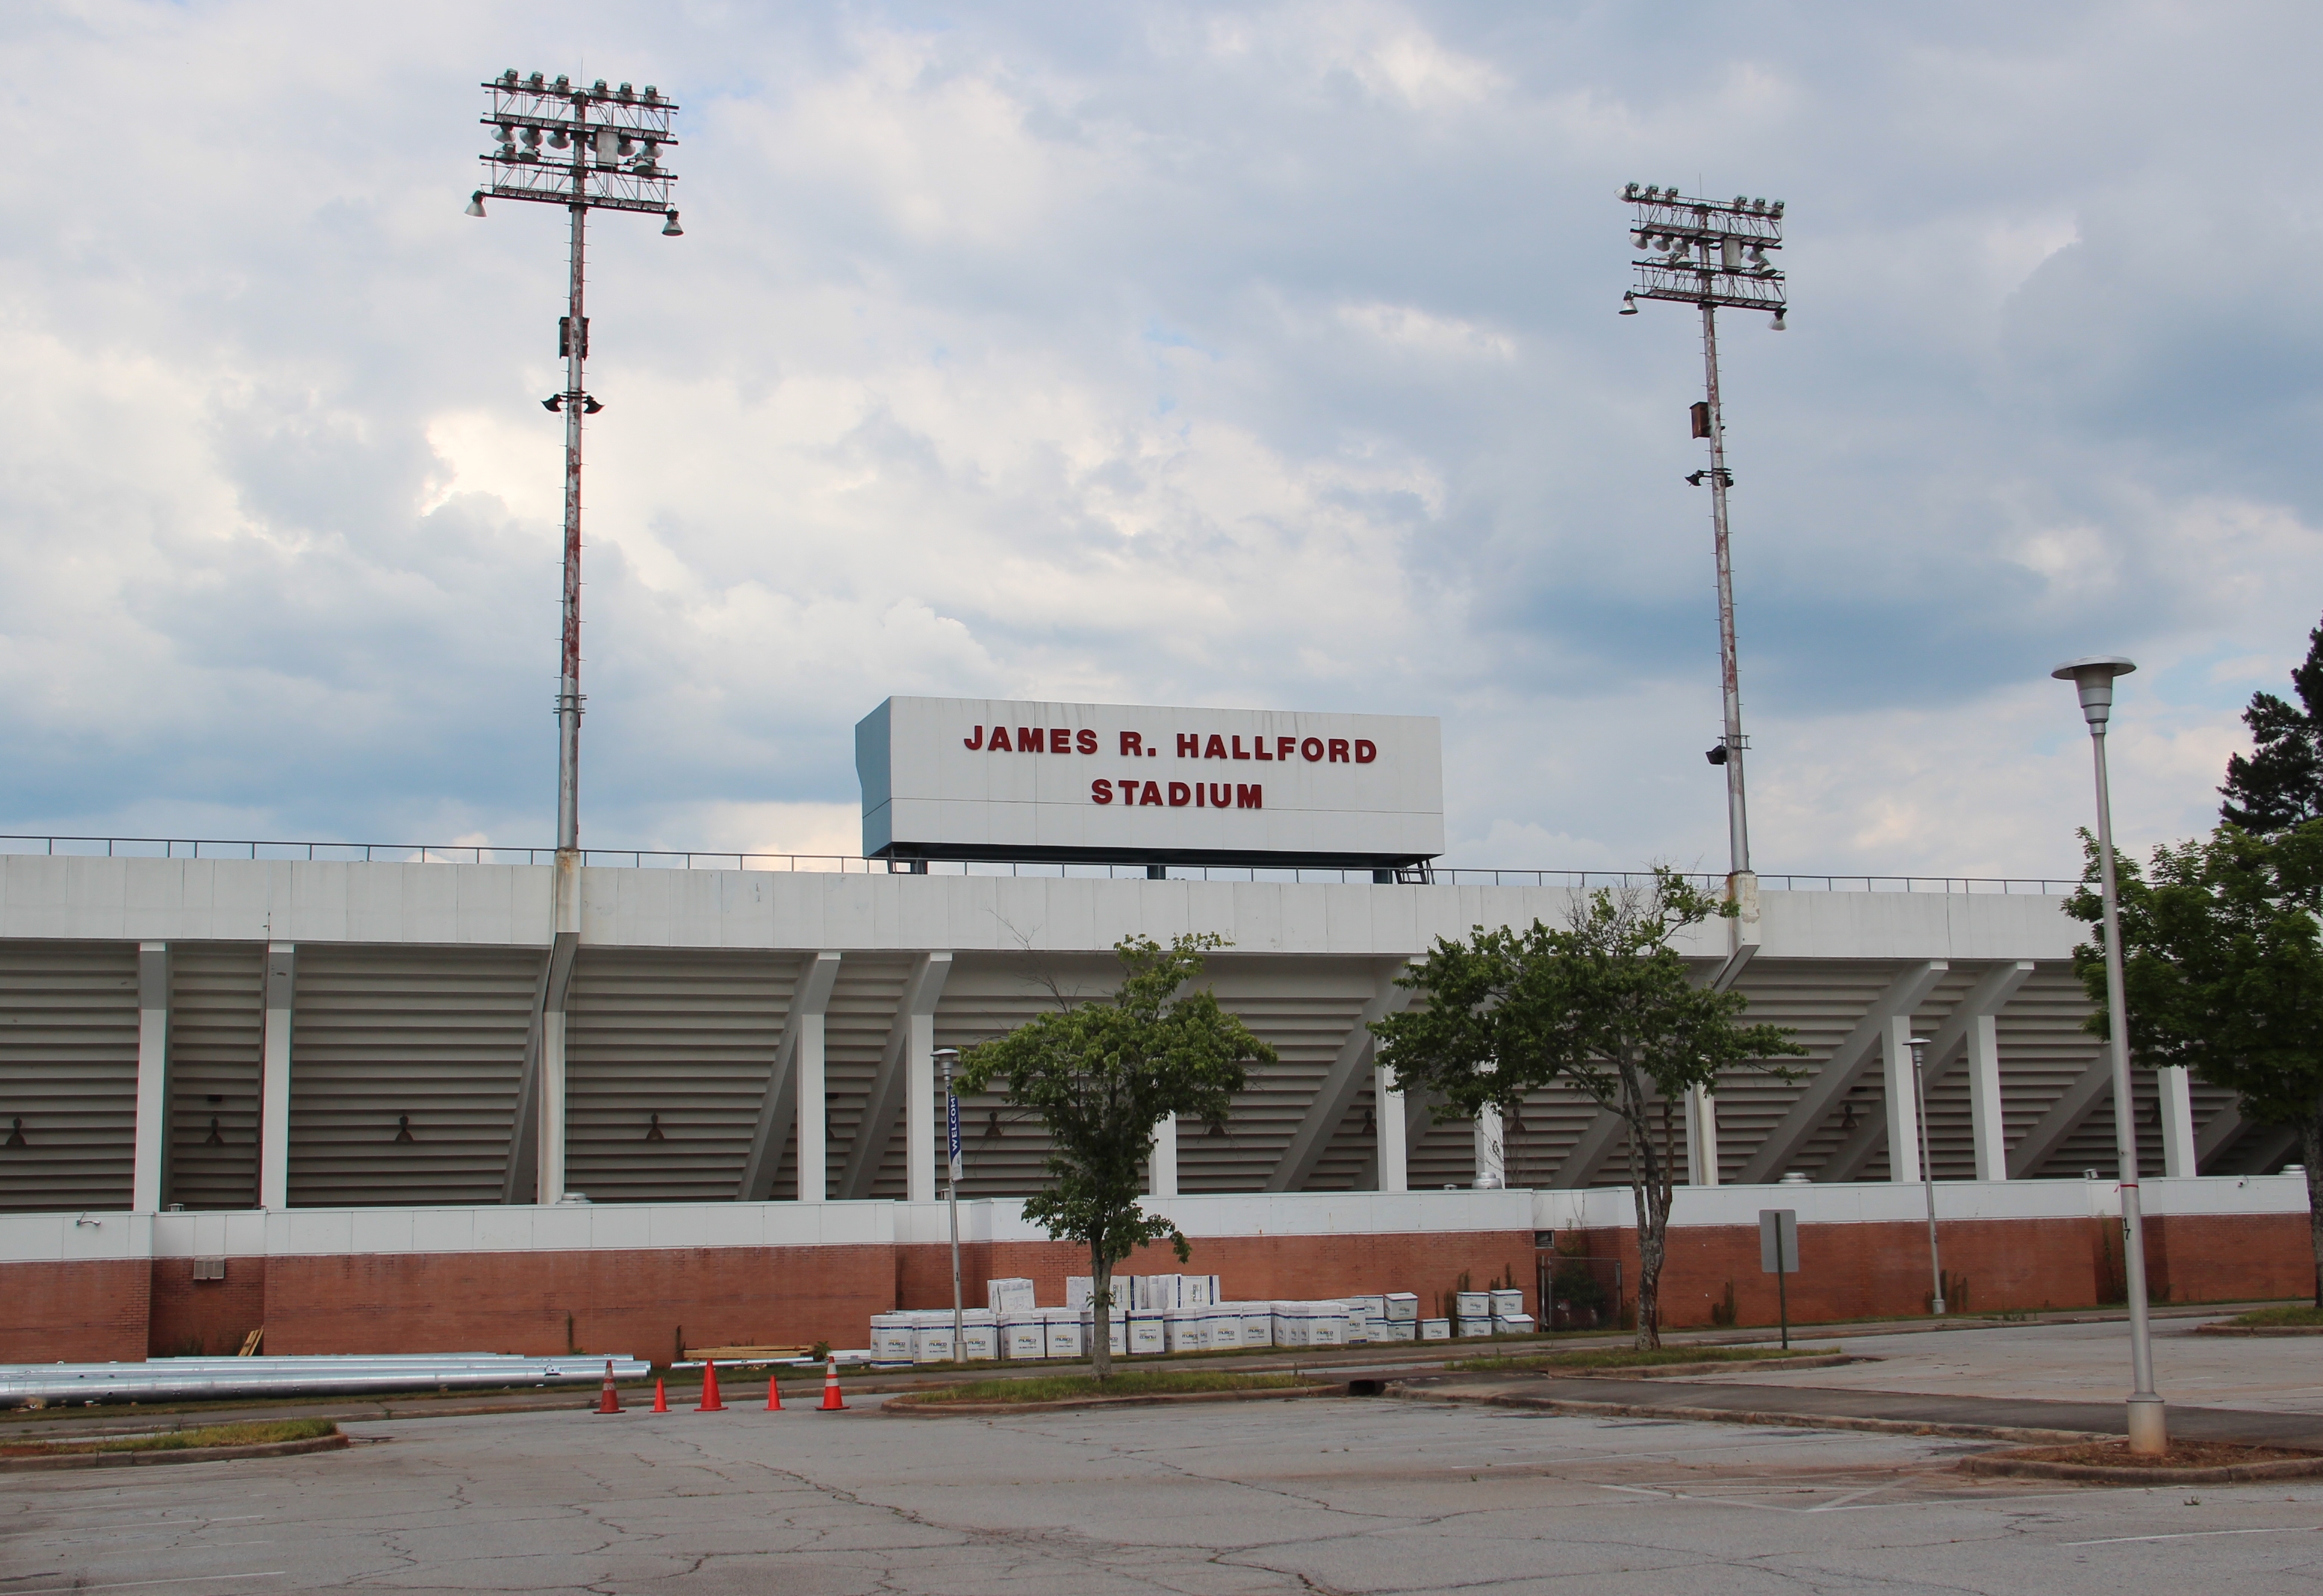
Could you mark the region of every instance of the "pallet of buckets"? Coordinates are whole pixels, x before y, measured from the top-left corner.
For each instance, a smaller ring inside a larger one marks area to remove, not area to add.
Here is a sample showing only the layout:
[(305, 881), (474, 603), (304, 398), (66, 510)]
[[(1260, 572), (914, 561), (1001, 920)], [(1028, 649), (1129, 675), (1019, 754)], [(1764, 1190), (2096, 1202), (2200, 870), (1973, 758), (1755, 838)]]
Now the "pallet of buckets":
[[(1112, 1354), (1127, 1357), (1273, 1347), (1320, 1347), (1450, 1337), (1451, 1321), (1419, 1321), (1415, 1293), (1359, 1294), (1341, 1298), (1263, 1301), (1225, 1301), (1216, 1276), (1162, 1275), (1116, 1277), (1114, 1307), (1107, 1318)], [(1090, 1277), (1068, 1278), (1064, 1307), (1041, 1307), (1027, 1278), (990, 1280), (985, 1307), (962, 1311), (957, 1355), (950, 1309), (901, 1311), (872, 1316), (872, 1360), (885, 1363), (932, 1363), (956, 1361), (1077, 1359), (1088, 1355), (1097, 1335)], [(1489, 1293), (1486, 1298), (1484, 1324), (1492, 1324)]]

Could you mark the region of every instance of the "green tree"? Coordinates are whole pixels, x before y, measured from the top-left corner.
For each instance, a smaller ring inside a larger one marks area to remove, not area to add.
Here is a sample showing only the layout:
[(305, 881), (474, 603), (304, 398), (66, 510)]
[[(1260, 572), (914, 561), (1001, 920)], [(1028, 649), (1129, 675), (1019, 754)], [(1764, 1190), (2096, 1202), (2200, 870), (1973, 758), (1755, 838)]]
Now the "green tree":
[(2254, 739), (2251, 757), (2230, 756), (2220, 820), (2248, 831), (2276, 832), (2323, 817), (2323, 626), (2310, 631), (2309, 654), (2291, 676), (2299, 705), (2265, 692), (2255, 693), (2243, 717)]
[[(2143, 1066), (2185, 1066), (2202, 1080), (2236, 1092), (2243, 1114), (2256, 1122), (2297, 1128), (2305, 1161), (2318, 1307), (2323, 1308), (2323, 942), (2317, 915), (2323, 911), (2323, 820), (2311, 820), (2269, 837), (2223, 825), (2209, 839), (2156, 848), (2144, 869), (2127, 858), (2116, 861), (2131, 1054)], [(2068, 912), (2095, 927), (2091, 940), (2075, 950), (2075, 967), (2096, 1008), (2087, 1026), (2107, 1036), (2105, 960), (2096, 846), (2085, 831), (2085, 884), (2068, 903)]]
[(1187, 1241), (1172, 1222), (1141, 1210), (1139, 1165), (1150, 1152), (1157, 1124), (1169, 1114), (1222, 1124), (1252, 1062), (1273, 1063), (1277, 1055), (1236, 1017), (1221, 1010), (1213, 993), (1191, 987), (1204, 969), (1204, 953), (1229, 945), (1218, 935), (1180, 935), (1166, 949), (1142, 935), (1115, 944), (1125, 978), (1114, 995), (1042, 1014), (1015, 1031), (974, 1048), (964, 1056), (959, 1089), (981, 1092), (1004, 1078), (1006, 1102), (1039, 1115), (1050, 1135), (1049, 1187), (1025, 1202), (1024, 1214), (1055, 1238), (1078, 1242), (1089, 1250), (1095, 1301), (1094, 1375), (1109, 1378), (1112, 1269), (1143, 1243), (1168, 1238), (1181, 1262), (1191, 1255)]
[(1400, 984), (1426, 993), (1426, 1004), (1374, 1023), (1382, 1061), (1404, 1090), (1432, 1090), (1446, 1099), (1441, 1117), (1469, 1117), (1489, 1104), (1511, 1113), (1526, 1094), (1561, 1082), (1621, 1117), (1628, 1135), (1630, 1185), (1639, 1222), (1639, 1347), (1659, 1346), (1658, 1289), (1675, 1182), (1671, 1106), (1690, 1087), (1714, 1086), (1720, 1069), (1804, 1052), (1781, 1027), (1738, 1023), (1748, 1000), (1740, 993), (1712, 991), (1697, 984), (1670, 941), (1687, 928), (1736, 913), (1666, 868), (1657, 868), (1650, 888), (1599, 891), (1576, 903), (1565, 928), (1475, 928), (1465, 944), (1442, 940)]

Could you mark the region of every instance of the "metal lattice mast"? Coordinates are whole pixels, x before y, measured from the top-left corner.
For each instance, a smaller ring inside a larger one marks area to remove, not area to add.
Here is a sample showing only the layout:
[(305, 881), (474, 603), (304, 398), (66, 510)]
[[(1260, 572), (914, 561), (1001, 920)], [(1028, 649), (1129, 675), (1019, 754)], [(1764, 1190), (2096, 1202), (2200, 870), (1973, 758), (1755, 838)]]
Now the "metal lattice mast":
[(648, 84), (640, 96), (627, 82), (611, 89), (602, 78), (583, 89), (561, 74), (551, 82), (537, 70), (526, 78), (511, 69), (483, 85), (492, 98), (482, 123), (495, 131), (499, 148), (482, 157), (488, 182), (473, 195), (467, 214), (482, 217), (486, 198), (518, 199), (565, 206), (570, 217), (568, 308), (559, 324), (558, 352), (565, 362), (565, 386), (542, 403), (564, 417), (565, 428), (562, 626), (556, 712), (559, 730), (557, 848), (560, 900), (577, 881), (580, 721), (582, 717), (580, 628), (583, 420), (603, 408), (583, 386), (590, 325), (584, 310), (587, 215), (596, 208), (663, 215), (665, 236), (683, 235), (670, 190), (676, 178), (660, 164), (661, 152), (675, 144), (669, 129), (677, 106)]
[(1721, 738), (1707, 757), (1726, 770), (1731, 874), (1749, 873), (1744, 751), (1730, 538), (1729, 492), (1733, 480), (1726, 462), (1715, 317), (1719, 307), (1768, 310), (1776, 331), (1784, 329), (1786, 312), (1784, 273), (1768, 262), (1766, 252), (1780, 249), (1784, 203), (1739, 197), (1730, 203), (1685, 197), (1675, 189), (1630, 183), (1621, 197), (1634, 206), (1631, 241), (1636, 251), (1660, 252), (1634, 261), (1638, 280), (1623, 297), (1622, 315), (1635, 315), (1639, 298), (1698, 306), (1702, 317), (1706, 398), (1693, 408), (1693, 435), (1708, 442), (1712, 462), (1708, 470), (1689, 474), (1688, 482), (1711, 487), (1721, 648), (1722, 727)]

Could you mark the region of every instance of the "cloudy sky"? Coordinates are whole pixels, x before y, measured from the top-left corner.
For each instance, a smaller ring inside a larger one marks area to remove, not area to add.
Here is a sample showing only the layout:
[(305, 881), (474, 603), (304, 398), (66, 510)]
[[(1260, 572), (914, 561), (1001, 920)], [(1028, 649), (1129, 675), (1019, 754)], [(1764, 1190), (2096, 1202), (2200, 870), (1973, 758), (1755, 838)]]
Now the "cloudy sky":
[(2309, 256), (2323, 225), (2309, 102), (2323, 14), (2302, 4), (1512, 4), (448, 5), (16, 3), (0, 13), (8, 73), (0, 310), (0, 831), (547, 844), (553, 838), (560, 423), (537, 403), (556, 385), (564, 218), (515, 203), (468, 220), (485, 78), (506, 67), (655, 83), (679, 99), (684, 240), (619, 216), (595, 225), (585, 691), (583, 840), (593, 846), (854, 851), (853, 721), (895, 692), (1439, 714), (1453, 862), (1534, 867), (1724, 864), (1712, 555), (1685, 409), (1702, 381), (1696, 320), (1680, 307), (1614, 316), (1629, 271), (1624, 180), (1787, 200), (1790, 331), (1738, 313), (1723, 322), (1744, 685), (1760, 870), (2066, 874), (2088, 804), (2087, 739), (2053, 663), (2099, 650), (2138, 658), (2116, 715), (2116, 805), (2127, 840), (2203, 829), (2249, 693), (2280, 686), (2323, 608), (2323, 479), (2313, 469), (2323, 325)]

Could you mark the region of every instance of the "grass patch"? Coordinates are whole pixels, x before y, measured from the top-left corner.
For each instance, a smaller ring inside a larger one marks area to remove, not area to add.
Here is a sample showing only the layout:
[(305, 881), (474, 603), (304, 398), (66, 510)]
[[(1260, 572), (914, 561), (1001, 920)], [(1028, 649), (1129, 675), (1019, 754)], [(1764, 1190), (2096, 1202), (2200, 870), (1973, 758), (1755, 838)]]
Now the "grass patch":
[(200, 1447), (250, 1445), (308, 1439), (335, 1434), (338, 1426), (330, 1419), (305, 1418), (234, 1423), (141, 1435), (0, 1446), (0, 1455), (45, 1455), (64, 1453), (101, 1453), (170, 1450)]
[(1642, 1351), (1630, 1347), (1578, 1349), (1520, 1356), (1475, 1358), (1452, 1362), (1448, 1369), (1460, 1371), (1593, 1370), (1716, 1362), (1740, 1363), (1835, 1354), (1841, 1348), (1796, 1346), (1787, 1351), (1778, 1348), (1693, 1345)]
[(2311, 1305), (2287, 1305), (2254, 1310), (2235, 1317), (2227, 1322), (2239, 1326), (2323, 1326), (2323, 1311)]
[(1209, 1370), (1134, 1369), (1119, 1371), (1101, 1383), (1089, 1375), (1056, 1375), (974, 1381), (913, 1394), (909, 1400), (921, 1403), (1011, 1403), (1067, 1400), (1098, 1397), (1118, 1397), (1293, 1388), (1308, 1382), (1290, 1373), (1250, 1373)]

